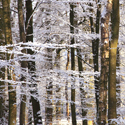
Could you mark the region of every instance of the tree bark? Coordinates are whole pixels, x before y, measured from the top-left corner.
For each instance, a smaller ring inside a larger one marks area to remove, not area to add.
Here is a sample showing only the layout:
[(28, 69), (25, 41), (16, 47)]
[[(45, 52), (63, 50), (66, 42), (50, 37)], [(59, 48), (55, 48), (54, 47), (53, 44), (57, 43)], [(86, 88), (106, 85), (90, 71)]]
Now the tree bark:
[[(82, 120), (82, 125), (87, 125), (88, 124), (87, 121), (87, 117), (86, 119), (87, 115), (87, 112), (85, 99), (86, 97), (85, 98), (86, 94), (86, 93), (84, 89), (83, 90), (84, 86), (83, 83), (85, 82), (82, 80), (81, 79), (79, 83), (80, 85), (80, 92), (81, 102), (82, 114), (82, 118), (86, 120)], [(82, 63), (82, 59), (81, 61), (82, 58), (81, 53), (81, 49), (77, 49), (78, 61), (78, 66), (79, 72), (80, 74), (83, 70)], [(81, 74), (80, 76), (79, 74), (79, 78), (82, 78)]]
[[(92, 46), (93, 58), (94, 68), (94, 72), (98, 72), (99, 71), (98, 67), (99, 67), (98, 61), (98, 57), (99, 53), (98, 55), (99, 51), (99, 38), (95, 39), (97, 40), (92, 40)], [(94, 75), (94, 79), (95, 91), (96, 105), (96, 120), (99, 125), (98, 121), (99, 113), (98, 108), (99, 110), (99, 77), (96, 73), (96, 75)], [(95, 23), (96, 29), (96, 33), (99, 34), (99, 27), (100, 23), (99, 25), (100, 21), (100, 7), (101, 9), (100, 5), (98, 5), (97, 8), (96, 25)], [(91, 32), (94, 32), (93, 25), (94, 27), (93, 22), (94, 21), (90, 21), (91, 25)], [(101, 0), (98, 0), (98, 4), (100, 1)], [(92, 19), (90, 18), (90, 20), (94, 20)]]
[[(66, 83), (65, 88), (65, 93), (66, 97), (65, 95), (66, 99), (66, 115), (68, 122), (70, 118), (69, 106), (68, 97), (68, 80), (66, 80), (66, 81), (65, 85)], [(67, 57), (66, 70), (68, 70), (69, 64), (69, 59), (70, 53), (68, 48), (67, 55)]]
[[(72, 124), (75, 125), (77, 124), (76, 119), (76, 115), (75, 100), (75, 79), (73, 78), (73, 74), (72, 76), (72, 80), (71, 83), (72, 81), (71, 85), (72, 83), (71, 88), (71, 108), (72, 120)], [(70, 29), (70, 33), (73, 35), (74, 33), (74, 6), (71, 2), (70, 7), (70, 26), (71, 24)], [(71, 49), (71, 70), (73, 70), (74, 72), (75, 68), (75, 50), (72, 46)], [(71, 36), (72, 37), (71, 40), (71, 45), (75, 43), (74, 38), (74, 36)]]
[(112, 5), (112, 4), (111, 0), (107, 0), (106, 7), (106, 11), (105, 15), (102, 15), (101, 20), (101, 74), (100, 79), (99, 94), (99, 125), (104, 125), (106, 124), (107, 116), (106, 118), (107, 114), (107, 84), (108, 80), (109, 68), (109, 22), (110, 16)]
[[(37, 84), (35, 80), (33, 79), (36, 77), (35, 70), (36, 70), (35, 67), (35, 61), (28, 61), (28, 71), (30, 75), (31, 79), (30, 77), (30, 82), (32, 83), (30, 87), (31, 87), (32, 90), (32, 87), (36, 89), (33, 90), (29, 92), (31, 92), (31, 99), (33, 112), (34, 122), (35, 125), (40, 124), (42, 124), (42, 118), (41, 114), (42, 116), (40, 109), (40, 104), (39, 100), (34, 97), (34, 95), (38, 97), (38, 93)], [(26, 3), (26, 24), (25, 22), (26, 28), (26, 42), (31, 41), (29, 42), (33, 42), (33, 22), (32, 11), (33, 13), (32, 6), (32, 2), (31, 0), (27, 0)], [(32, 55), (35, 53), (30, 49), (27, 50), (28, 54)], [(32, 59), (34, 59), (33, 57)]]
[[(56, 86), (56, 120), (58, 120), (58, 123), (61, 119), (61, 108), (62, 110), (61, 105), (61, 86), (58, 84), (60, 84), (59, 82)], [(60, 70), (60, 53), (61, 49), (57, 49), (56, 52), (56, 61), (55, 59), (56, 63), (56, 66), (57, 70)], [(58, 73), (58, 78), (60, 78), (60, 73)]]
[(108, 121), (110, 125), (114, 125), (117, 123), (111, 123), (111, 119), (116, 119), (117, 115), (116, 110), (116, 63), (117, 51), (117, 47), (119, 35), (119, 0), (113, 0), (112, 3), (112, 9), (111, 20), (112, 26), (111, 33), (112, 37), (110, 38), (112, 38), (110, 43), (109, 58), (110, 56), (109, 61), (109, 81), (108, 96)]
[[(5, 81), (2, 81), (3, 80), (5, 79), (5, 66), (4, 66), (0, 68), (0, 78), (2, 79), (0, 82), (0, 90), (1, 94), (0, 101), (0, 122), (1, 120), (4, 125), (5, 123), (5, 114), (7, 113), (5, 107), (4, 108), (5, 104), (5, 97), (6, 99), (5, 94)], [(1, 42), (0, 40), (0, 46), (4, 46), (5, 44), (5, 40), (3, 36), (4, 36), (4, 23), (3, 10), (4, 9), (0, 8), (0, 38)], [(5, 60), (6, 59), (5, 56), (5, 52), (0, 52), (0, 58), (1, 60)], [(0, 0), (1, 3), (2, 0)]]
[[(20, 125), (25, 125), (26, 123), (26, 95), (25, 91), (23, 91), (24, 90), (25, 90), (26, 85), (25, 81), (26, 83), (26, 76), (25, 78), (26, 74), (23, 74), (24, 71), (25, 73), (26, 72), (27, 64), (28, 63), (24, 60), (25, 61), (21, 61), (21, 67), (23, 72), (22, 73), (21, 75), (21, 79), (20, 80), (22, 81), (22, 85), (21, 88), (22, 86), (22, 93), (24, 94), (21, 94), (21, 98), (20, 109)], [(22, 0), (18, 0), (18, 14), (19, 24), (20, 38), (20, 42), (21, 42), (25, 43), (26, 41), (25, 33), (24, 28), (24, 20), (23, 15), (24, 17), (22, 7)], [(24, 49), (21, 51), (24, 53), (26, 53), (26, 50)]]
[[(5, 36), (5, 44), (8, 45), (8, 44), (12, 44), (12, 37), (11, 30), (11, 26), (10, 22), (11, 24), (10, 15), (10, 0), (2, 0), (3, 10), (4, 20)], [(16, 123), (16, 93), (15, 91), (17, 90), (12, 90), (16, 88), (14, 88), (12, 83), (8, 83), (9, 87), (8, 86), (9, 94), (9, 125), (15, 125)], [(8, 75), (8, 80), (11, 80), (11, 74), (9, 72), (9, 66), (7, 67)], [(11, 55), (7, 53), (7, 60), (9, 60), (10, 56)], [(12, 47), (8, 47), (8, 50), (12, 50)], [(13, 56), (12, 57), (13, 59)]]
[[(121, 104), (121, 96), (120, 83), (120, 74), (117, 74), (116, 77), (116, 95), (117, 105), (116, 103), (117, 109), (120, 108)], [(120, 72), (120, 50), (118, 46), (117, 49), (117, 53), (116, 66), (116, 72)], [(121, 115), (117, 113), (117, 118), (121, 117), (119, 116)]]
[[(47, 95), (46, 102), (46, 106), (45, 110), (46, 116), (45, 121), (45, 125), (52, 125), (53, 116), (52, 112), (53, 114), (52, 100), (53, 88), (53, 84), (52, 77), (48, 78), (47, 79), (48, 84), (46, 86), (46, 91)], [(52, 70), (53, 69), (52, 62), (52, 49), (48, 48), (47, 49), (47, 56), (48, 58), (46, 64), (47, 62), (47, 67), (46, 67), (48, 70)]]

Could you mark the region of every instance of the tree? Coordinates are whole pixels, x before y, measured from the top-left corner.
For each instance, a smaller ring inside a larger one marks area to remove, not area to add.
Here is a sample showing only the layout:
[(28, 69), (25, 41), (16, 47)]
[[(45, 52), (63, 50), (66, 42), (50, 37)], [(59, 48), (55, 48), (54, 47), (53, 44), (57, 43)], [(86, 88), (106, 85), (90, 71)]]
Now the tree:
[[(42, 117), (40, 111), (40, 104), (39, 100), (35, 97), (33, 97), (37, 95), (37, 97), (39, 96), (38, 93), (37, 82), (35, 80), (36, 76), (35, 69), (35, 61), (29, 60), (28, 63), (28, 71), (30, 78), (31, 86), (30, 84), (31, 91), (30, 89), (31, 97), (32, 107), (33, 111), (34, 123), (36, 125), (38, 124), (42, 124)], [(33, 17), (32, 12), (33, 14), (32, 6), (32, 2), (31, 0), (27, 0), (26, 3), (26, 20), (25, 24), (26, 30), (26, 42), (31, 41), (29, 42), (33, 42), (33, 19), (32, 15)], [(30, 49), (27, 50), (28, 54), (30, 54), (31, 56), (35, 53)], [(34, 56), (32, 59), (34, 60)]]
[[(52, 101), (53, 88), (53, 84), (52, 77), (48, 77), (50, 78), (47, 78), (46, 92), (47, 94), (46, 101), (45, 114), (46, 112), (45, 116), (46, 114), (46, 120), (45, 118), (46, 122), (45, 120), (46, 124), (47, 125), (49, 125), (47, 124), (52, 125), (53, 116), (52, 112), (53, 114)], [(46, 61), (47, 65), (47, 69), (49, 70), (52, 70), (53, 69), (52, 60), (52, 49), (51, 48), (47, 48), (47, 63)], [(51, 76), (51, 73), (50, 74)]]
[[(93, 39), (92, 42), (92, 46), (93, 60), (94, 68), (94, 72), (99, 72), (99, 57), (98, 59), (99, 55), (99, 40), (100, 42), (99, 38), (95, 38), (97, 39)], [(101, 1), (99, 0), (97, 2), (98, 5), (97, 6), (96, 24), (94, 24), (93, 20), (93, 18), (94, 17), (90, 16), (90, 20), (91, 32), (92, 33), (96, 32), (96, 34), (99, 34), (99, 30), (100, 24), (99, 26), (100, 20), (100, 10), (101, 8), (99, 2)], [(98, 74), (95, 74), (94, 77), (95, 93), (96, 105), (96, 118), (98, 124), (99, 120), (98, 122), (99, 116), (99, 78)], [(90, 8), (90, 12), (93, 12), (92, 8), (91, 10)], [(95, 25), (95, 31), (94, 29), (94, 25)], [(92, 6), (90, 3), (90, 7)]]
[[(94, 68), (94, 72), (99, 72), (99, 61), (98, 63), (99, 57), (98, 59), (99, 53), (99, 38), (95, 39), (97, 40), (92, 40), (92, 46), (93, 58)], [(99, 108), (99, 77), (100, 76), (96, 75), (94, 77), (95, 81), (94, 79), (95, 91), (96, 105), (96, 116), (97, 122), (98, 124), (99, 110), (98, 112)], [(97, 11), (96, 22), (95, 26), (96, 24), (96, 33), (99, 34), (99, 30), (100, 24), (99, 26), (100, 20), (100, 7), (101, 9), (100, 5), (100, 3), (97, 7)], [(100, 1), (101, 0), (99, 0), (98, 1), (97, 5)], [(91, 24), (92, 27), (91, 28), (94, 26)], [(93, 31), (92, 29), (91, 31)]]
[(112, 119), (116, 119), (117, 118), (116, 107), (116, 102), (117, 104), (116, 99), (116, 63), (117, 51), (117, 47), (119, 35), (119, 0), (113, 0), (112, 3), (112, 8), (111, 21), (112, 25), (111, 34), (112, 35), (111, 38), (110, 46), (109, 55), (110, 59), (109, 57), (109, 79), (108, 94), (108, 120), (109, 124), (114, 125), (117, 123), (112, 123), (111, 121)]
[(81, 103), (82, 113), (82, 117), (86, 119), (84, 120), (82, 120), (82, 125), (87, 125), (87, 119), (85, 118), (87, 115), (87, 110), (85, 104), (86, 106), (85, 98), (86, 94), (84, 88), (83, 90), (84, 86), (83, 83), (84, 85), (84, 81), (80, 79), (82, 78), (81, 73), (83, 71), (82, 62), (81, 49), (79, 49), (81, 48), (77, 49), (78, 61), (78, 67), (80, 75), (79, 76), (80, 80), (79, 84), (80, 82), (80, 91)]
[[(23, 94), (21, 94), (21, 98), (20, 111), (20, 123), (21, 125), (25, 125), (26, 121), (26, 96), (24, 90), (26, 86), (26, 82), (25, 84), (26, 80), (26, 76), (25, 78), (26, 74), (22, 73), (24, 74), (21, 74), (22, 88), (22, 90)], [(24, 17), (22, 7), (23, 7), (22, 4), (22, 0), (18, 0), (18, 11), (19, 25), (20, 37), (20, 41), (24, 43), (26, 43), (26, 40), (24, 28), (24, 20), (23, 15)], [(24, 58), (22, 62), (21, 60), (21, 68), (23, 69), (20, 69), (24, 72), (26, 72), (27, 64), (27, 60), (26, 62)], [(23, 48), (22, 53), (26, 53), (26, 49), (24, 49)]]
[[(4, 22), (5, 30), (4, 28), (5, 34), (5, 44), (8, 45), (12, 44), (12, 37), (11, 30), (11, 26), (10, 22), (11, 24), (10, 17), (10, 1), (8, 0), (2, 0), (3, 10)], [(9, 123), (7, 124), (11, 125), (15, 125), (16, 123), (16, 94), (15, 90), (12, 90), (16, 88), (14, 87), (13, 83), (10, 82), (8, 83), (9, 87), (8, 86), (9, 94)], [(11, 80), (11, 75), (9, 71), (9, 66), (7, 66), (8, 80)], [(11, 59), (10, 58), (10, 57), (13, 58), (13, 55), (10, 55), (8, 52), (7, 55), (7, 60)], [(8, 47), (8, 50), (12, 50), (12, 47)]]
[[(71, 92), (71, 108), (72, 120), (72, 124), (74, 125), (78, 124), (76, 122), (76, 118), (75, 103), (75, 79), (72, 74)], [(72, 34), (71, 39), (71, 45), (75, 43), (73, 33), (74, 35), (74, 6), (72, 2), (70, 5), (70, 26), (71, 24), (70, 29), (70, 33)], [(72, 46), (71, 48), (71, 70), (73, 70), (74, 72), (75, 68), (75, 57), (74, 52), (75, 54), (75, 50)]]
[[(70, 116), (69, 108), (68, 95), (68, 80), (67, 79), (65, 85), (66, 83), (65, 87), (65, 91), (66, 103), (66, 115), (68, 121), (69, 119), (69, 114)], [(68, 70), (69, 64), (69, 57), (70, 55), (69, 48), (67, 52), (67, 57), (66, 70)]]
[(109, 22), (110, 16), (112, 5), (112, 1), (110, 0), (108, 0), (105, 4), (106, 7), (104, 11), (106, 10), (106, 11), (103, 16), (102, 14), (101, 21), (101, 74), (100, 79), (99, 94), (99, 125), (103, 124), (105, 125), (106, 123), (107, 107), (107, 84), (108, 80), (109, 68)]
[[(56, 120), (60, 121), (61, 119), (61, 85), (60, 87), (59, 82), (56, 86)], [(56, 60), (55, 58), (56, 66), (57, 70), (60, 70), (60, 55), (61, 49), (57, 49), (56, 52)], [(60, 77), (60, 75), (58, 72), (58, 77)]]
[[(3, 123), (5, 123), (5, 119), (4, 121), (5, 118), (5, 115), (6, 111), (4, 105), (5, 107), (5, 91), (2, 90), (5, 90), (5, 81), (0, 81), (0, 86), (1, 86), (0, 90), (1, 94), (0, 101), (0, 121)], [(5, 40), (3, 36), (4, 36), (4, 22), (3, 13), (3, 9), (1, 5), (0, 10), (0, 46), (4, 46), (5, 44)], [(5, 66), (4, 66), (0, 68), (0, 78), (4, 80), (5, 78)], [(1, 60), (5, 60), (6, 59), (5, 54), (6, 56), (5, 52), (1, 52), (0, 55)], [(0, 1), (1, 2), (3, 0)]]
[[(125, 3), (124, 0), (120, 1), (120, 5), (118, 0), (88, 0), (90, 1), (82, 0), (77, 1), (51, 0), (45, 0), (41, 1), (31, 0), (0, 0), (0, 124), (7, 124), (44, 124), (48, 125), (57, 124), (62, 124), (63, 121), (74, 125), (83, 123), (83, 125), (92, 124), (92, 121), (99, 125), (104, 125), (108, 122), (112, 125), (116, 124), (116, 122), (124, 122), (121, 117), (124, 117), (124, 112), (122, 107), (124, 106), (123, 99), (119, 100), (123, 95), (124, 88), (118, 86), (122, 86), (124, 81), (124, 56), (123, 52), (124, 42), (124, 20), (120, 20), (120, 28), (119, 25), (119, 14), (118, 6), (120, 6), (121, 12), (120, 13), (122, 17), (124, 15), (123, 11)], [(117, 93), (121, 93), (120, 97), (117, 99)], [(120, 66), (116, 61), (116, 57), (120, 62)], [(116, 70), (119, 76), (118, 82), (117, 80), (118, 76), (116, 74)], [(121, 83), (119, 81), (120, 77), (122, 77)], [(119, 37), (119, 44), (117, 48), (118, 39)], [(120, 69), (120, 73), (118, 70), (118, 65)], [(121, 125), (125, 123), (117, 123)], [(118, 113), (122, 113), (119, 116)]]

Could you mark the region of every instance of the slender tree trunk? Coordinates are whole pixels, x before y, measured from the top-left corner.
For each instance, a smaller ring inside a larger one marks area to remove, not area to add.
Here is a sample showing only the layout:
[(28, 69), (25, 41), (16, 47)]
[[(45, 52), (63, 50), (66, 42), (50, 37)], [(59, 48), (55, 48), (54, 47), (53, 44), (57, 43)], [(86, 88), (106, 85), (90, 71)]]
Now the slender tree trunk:
[[(121, 97), (120, 91), (121, 93), (120, 88), (120, 74), (117, 74), (116, 79), (116, 93), (117, 105), (116, 103), (117, 109), (120, 108), (121, 102), (121, 100), (120, 95)], [(116, 67), (116, 69), (117, 67), (116, 72), (120, 72), (120, 51), (118, 46), (117, 49), (117, 54)], [(117, 113), (117, 118), (121, 117), (119, 116), (121, 115)]]
[[(58, 120), (58, 123), (61, 119), (61, 86), (58, 84), (60, 84), (59, 82), (56, 86), (56, 120)], [(61, 49), (57, 49), (56, 52), (56, 56), (57, 54), (56, 59), (56, 66), (57, 70), (60, 70), (60, 53)], [(58, 78), (60, 78), (60, 73), (58, 73)]]
[[(69, 108), (68, 95), (68, 81), (67, 79), (65, 87), (66, 101), (66, 115), (68, 122), (70, 118), (69, 114), (70, 116)], [(67, 61), (66, 66), (66, 70), (68, 70), (69, 64), (69, 59), (70, 53), (68, 49), (67, 56)]]
[[(30, 87), (31, 87), (32, 90), (32, 87), (35, 88), (33, 91), (30, 91), (32, 95), (31, 94), (31, 99), (33, 111), (34, 123), (35, 125), (40, 124), (42, 124), (42, 118), (40, 108), (40, 104), (39, 100), (34, 97), (34, 95), (38, 97), (38, 90), (36, 81), (33, 79), (36, 77), (35, 70), (36, 70), (35, 67), (35, 61), (28, 61), (28, 71), (31, 77), (30, 80), (31, 84), (32, 83)], [(31, 41), (29, 42), (33, 42), (33, 22), (32, 11), (33, 13), (32, 6), (32, 2), (31, 0), (27, 0), (26, 3), (26, 34), (27, 34), (26, 38), (26, 42)], [(32, 55), (35, 53), (30, 49), (27, 50), (28, 54)], [(34, 59), (33, 57), (32, 59)]]
[[(71, 88), (71, 108), (72, 120), (72, 124), (75, 125), (77, 124), (76, 119), (76, 115), (75, 100), (75, 79), (73, 78), (73, 74), (72, 76), (72, 81), (71, 85), (72, 83)], [(73, 36), (74, 32), (74, 26), (73, 28), (74, 24), (74, 5), (72, 4), (70, 4), (70, 24), (71, 24), (70, 28), (70, 32)], [(75, 50), (72, 46), (71, 49), (71, 70), (73, 70), (74, 72), (75, 68)], [(74, 37), (72, 36), (71, 40), (71, 44), (74, 44)]]
[[(4, 66), (0, 68), (0, 77), (2, 80), (1, 79), (0, 82), (0, 96), (1, 94), (0, 101), (0, 122), (1, 120), (4, 125), (5, 123), (5, 114), (7, 113), (4, 106), (5, 106), (5, 82), (3, 81), (1, 81), (6, 79), (5, 78), (5, 66)], [(1, 42), (0, 40), (0, 46), (4, 46), (5, 45), (5, 41), (3, 35), (4, 37), (4, 25), (3, 10), (1, 6), (0, 9), (0, 38)], [(1, 60), (5, 60), (5, 53), (4, 52), (0, 52), (0, 58)], [(0, 0), (1, 3), (2, 0)]]
[[(83, 90), (84, 86), (83, 83), (85, 82), (82, 80), (80, 80), (79, 84), (80, 82), (80, 92), (81, 102), (82, 114), (82, 118), (85, 118), (85, 120), (82, 120), (82, 125), (87, 125), (88, 124), (87, 121), (87, 117), (86, 119), (87, 115), (87, 112), (85, 100), (86, 97), (85, 96), (86, 94), (84, 88)], [(77, 49), (78, 61), (78, 66), (79, 72), (80, 74), (83, 70), (82, 63), (82, 59), (81, 61), (82, 58), (81, 53), (81, 49)], [(79, 74), (79, 78), (82, 78), (81, 74), (80, 76)]]
[(108, 121), (110, 125), (114, 125), (117, 123), (111, 123), (111, 119), (115, 119), (117, 118), (116, 107), (116, 102), (117, 104), (116, 99), (116, 62), (117, 52), (117, 48), (119, 33), (119, 0), (113, 0), (112, 3), (112, 12), (111, 19), (112, 27), (111, 32), (112, 30), (112, 35), (111, 39), (112, 38), (110, 43), (110, 47), (109, 56), (110, 56), (109, 61), (109, 81), (108, 96)]
[(20, 42), (26, 43), (24, 42), (26, 42), (26, 38), (24, 28), (24, 16), (22, 6), (23, 8), (22, 0), (18, 0), (18, 12), (19, 24), (20, 38)]
[[(54, 78), (51, 77), (51, 73), (50, 72), (50, 77), (46, 79), (47, 83), (46, 84), (46, 98), (45, 113), (45, 125), (52, 125), (53, 119), (53, 108), (52, 104), (53, 106), (53, 99), (52, 101), (53, 96), (52, 98), (53, 92), (53, 83), (52, 79)], [(51, 25), (51, 19), (48, 20), (49, 17), (50, 19), (51, 13), (51, 8), (52, 10), (51, 6), (51, 2), (50, 0), (46, 0), (47, 3), (48, 1), (48, 8), (46, 10), (47, 14), (46, 15), (47, 21), (45, 22), (47, 31), (46, 35), (47, 35), (49, 36), (51, 32), (51, 28), (50, 23)], [(49, 48), (47, 48), (47, 53), (46, 57), (47, 55), (46, 65), (46, 69), (49, 71), (53, 69), (52, 57), (52, 53), (53, 49)], [(50, 43), (51, 42), (51, 38), (48, 37), (46, 41)]]
[[(10, 17), (10, 0), (2, 0), (3, 10), (4, 19), (5, 35), (5, 42), (6, 46), (8, 44), (12, 44), (12, 37), (11, 30), (11, 26), (10, 22), (11, 24)], [(16, 88), (14, 88), (12, 83), (7, 84), (10, 86), (8, 87), (9, 93), (9, 125), (15, 125), (16, 123), (16, 93), (15, 89), (13, 92), (12, 90)], [(9, 72), (7, 73), (9, 73), (8, 76), (8, 80), (11, 80), (11, 76)], [(9, 60), (10, 56), (10, 54), (7, 54), (7, 60)], [(7, 49), (12, 50), (12, 48), (10, 47)], [(9, 70), (9, 66), (7, 70), (8, 72)]]
[[(98, 62), (98, 58), (99, 46), (99, 38), (95, 39), (97, 40), (92, 40), (92, 46), (93, 58), (94, 68), (94, 72), (98, 72), (99, 71), (98, 66), (99, 68), (98, 64), (99, 66)], [(95, 91), (96, 105), (96, 120), (98, 124), (99, 110), (98, 112), (99, 106), (99, 76), (98, 75), (94, 75), (94, 79)], [(97, 8), (96, 25), (95, 23), (96, 27), (96, 33), (99, 34), (99, 26), (100, 20), (99, 22), (100, 18), (100, 7), (101, 9), (100, 5), (98, 5)], [(93, 22), (93, 20), (91, 16), (90, 18), (91, 28), (91, 32), (94, 32), (94, 28), (92, 27), (94, 27)], [(98, 4), (100, 1), (101, 0), (98, 0)]]
[[(20, 111), (20, 125), (25, 125), (26, 123), (26, 95), (25, 91), (23, 91), (24, 90), (25, 90), (26, 85), (25, 81), (26, 83), (26, 74), (23, 72), (28, 72), (26, 70), (27, 66), (27, 62), (24, 60), (25, 61), (21, 61), (22, 75), (21, 73), (22, 88), (22, 92), (24, 94), (21, 94), (21, 98)], [(19, 24), (20, 38), (20, 42), (21, 42), (25, 43), (26, 41), (25, 33), (24, 28), (24, 20), (23, 15), (24, 17), (22, 7), (22, 0), (18, 0), (18, 14)], [(24, 53), (26, 53), (26, 50), (24, 49), (21, 51)]]
[[(53, 84), (51, 83), (53, 83), (51, 75), (50, 78), (47, 78), (48, 85), (47, 83), (46, 87), (47, 99), (46, 100), (46, 108), (45, 109), (46, 117), (45, 121), (46, 119), (45, 123), (46, 121), (45, 125), (52, 125), (53, 115), (52, 116), (53, 111), (52, 102), (52, 98), (53, 90), (52, 92), (53, 86)], [(47, 55), (48, 53), (47, 58), (48, 56), (47, 63), (47, 67), (45, 67), (49, 70), (52, 70), (53, 69), (52, 62), (52, 49), (48, 48), (47, 49)]]
[(107, 117), (106, 119), (107, 113), (107, 84), (108, 80), (109, 68), (109, 22), (110, 16), (112, 5), (112, 4), (111, 0), (107, 0), (106, 6), (105, 4), (106, 8), (106, 12), (105, 15), (102, 15), (101, 20), (101, 71), (99, 91), (99, 125), (105, 125), (106, 123)]

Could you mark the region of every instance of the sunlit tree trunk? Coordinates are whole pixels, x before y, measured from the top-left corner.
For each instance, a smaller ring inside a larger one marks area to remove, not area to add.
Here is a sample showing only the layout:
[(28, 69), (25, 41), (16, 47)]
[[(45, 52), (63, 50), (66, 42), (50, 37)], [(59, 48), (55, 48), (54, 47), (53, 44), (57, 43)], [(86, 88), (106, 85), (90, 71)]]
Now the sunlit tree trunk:
[(105, 11), (106, 11), (103, 16), (103, 14), (102, 13), (101, 22), (101, 72), (100, 79), (99, 94), (99, 125), (105, 125), (106, 123), (107, 117), (106, 119), (107, 113), (107, 84), (108, 80), (109, 68), (109, 22), (112, 5), (112, 1), (111, 0), (107, 0), (105, 7)]
[(19, 26), (20, 38), (20, 42), (26, 43), (24, 42), (26, 42), (26, 38), (24, 28), (24, 16), (22, 6), (23, 8), (22, 4), (23, 6), (22, 1), (23, 0), (18, 0), (18, 12)]
[[(1, 94), (0, 101), (0, 122), (1, 120), (4, 124), (5, 122), (4, 118), (5, 120), (5, 115), (6, 111), (4, 105), (5, 107), (5, 82), (3, 81), (1, 81), (6, 79), (5, 78), (5, 66), (4, 66), (0, 68), (0, 77), (2, 80), (1, 79), (0, 82), (0, 94), (1, 92), (0, 96)], [(0, 40), (0, 46), (4, 46), (5, 45), (4, 34), (4, 22), (3, 18), (4, 20), (3, 15), (3, 10), (1, 5), (0, 7), (0, 38), (1, 42)], [(0, 58), (1, 60), (5, 60), (6, 58), (5, 57), (5, 53), (4, 52), (0, 52)], [(2, 0), (0, 0), (1, 3)]]
[[(75, 125), (77, 124), (76, 119), (76, 115), (75, 100), (75, 79), (73, 78), (73, 74), (72, 76), (72, 80), (71, 83), (72, 81), (71, 86), (71, 108), (72, 120), (72, 124)], [(74, 6), (71, 2), (70, 7), (70, 26), (71, 24), (70, 29), (70, 33), (73, 35), (74, 33), (74, 26), (73, 28), (74, 24)], [(73, 70), (74, 72), (75, 68), (75, 50), (72, 46), (71, 49), (71, 70)], [(75, 36), (71, 36), (71, 45), (75, 43), (74, 37)]]
[[(21, 61), (21, 66), (22, 70), (21, 79), (20, 79), (22, 82), (22, 86), (21, 84), (22, 93), (24, 94), (21, 94), (21, 98), (20, 109), (20, 123), (21, 125), (25, 125), (26, 119), (26, 93), (22, 90), (25, 90), (26, 85), (25, 81), (26, 83), (26, 74), (22, 72), (26, 72), (27, 64), (28, 63), (24, 60), (25, 61)], [(18, 12), (19, 26), (20, 38), (20, 42), (21, 42), (25, 43), (26, 41), (25, 33), (24, 28), (24, 20), (23, 15), (24, 17), (22, 7), (22, 0), (18, 0)], [(26, 53), (26, 49), (23, 49), (22, 52), (25, 53)]]
[[(40, 101), (36, 98), (33, 96), (38, 96), (36, 97), (40, 96), (38, 94), (38, 90), (36, 81), (34, 80), (36, 76), (35, 72), (36, 70), (35, 65), (35, 61), (30, 61), (29, 59), (28, 64), (28, 73), (29, 71), (31, 86), (30, 84), (31, 89), (34, 89), (30, 91), (31, 93), (31, 99), (33, 112), (34, 122), (35, 125), (40, 124), (42, 124), (42, 118), (41, 114), (42, 116), (40, 109)], [(26, 3), (26, 24), (25, 22), (26, 26), (26, 42), (31, 41), (29, 42), (33, 42), (33, 22), (32, 11), (33, 13), (32, 6), (32, 2), (31, 0), (27, 0)], [(30, 49), (27, 50), (28, 54), (32, 55), (35, 53)], [(31, 59), (35, 59), (34, 57)]]
[(116, 102), (117, 104), (116, 99), (116, 62), (117, 52), (117, 48), (119, 33), (119, 0), (113, 0), (112, 3), (112, 8), (111, 21), (112, 25), (111, 34), (112, 35), (111, 38), (110, 46), (109, 57), (109, 81), (108, 96), (108, 121), (110, 125), (116, 125), (116, 123), (111, 123), (111, 119), (115, 119), (117, 118), (116, 107)]
[[(6, 46), (8, 44), (12, 44), (12, 37), (11, 30), (11, 26), (10, 22), (11, 24), (10, 17), (10, 0), (2, 0), (3, 10), (4, 20), (5, 36), (5, 42)], [(16, 96), (15, 87), (13, 87), (13, 83), (8, 83), (9, 87), (8, 86), (9, 94), (9, 125), (15, 125), (16, 123)], [(11, 76), (9, 72), (9, 66), (7, 70), (8, 72), (8, 80), (11, 80)], [(9, 60), (10, 56), (11, 55), (7, 53), (7, 60)], [(9, 50), (12, 50), (12, 47), (8, 47)], [(12, 56), (11, 58), (13, 58)]]

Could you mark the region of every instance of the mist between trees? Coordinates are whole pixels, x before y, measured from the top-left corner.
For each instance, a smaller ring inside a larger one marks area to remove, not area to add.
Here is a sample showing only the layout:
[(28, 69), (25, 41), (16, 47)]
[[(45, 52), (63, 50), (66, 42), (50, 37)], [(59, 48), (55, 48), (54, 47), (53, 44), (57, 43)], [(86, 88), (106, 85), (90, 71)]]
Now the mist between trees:
[(124, 43), (125, 37), (124, 31), (125, 21), (124, 22), (125, 15), (125, 0), (66, 0), (68, 1), (60, 0), (0, 0), (0, 78), (0, 124), (3, 125), (125, 125), (125, 100), (124, 96), (125, 92), (125, 84), (124, 86), (125, 78), (125, 53), (124, 49), (125, 47)]

